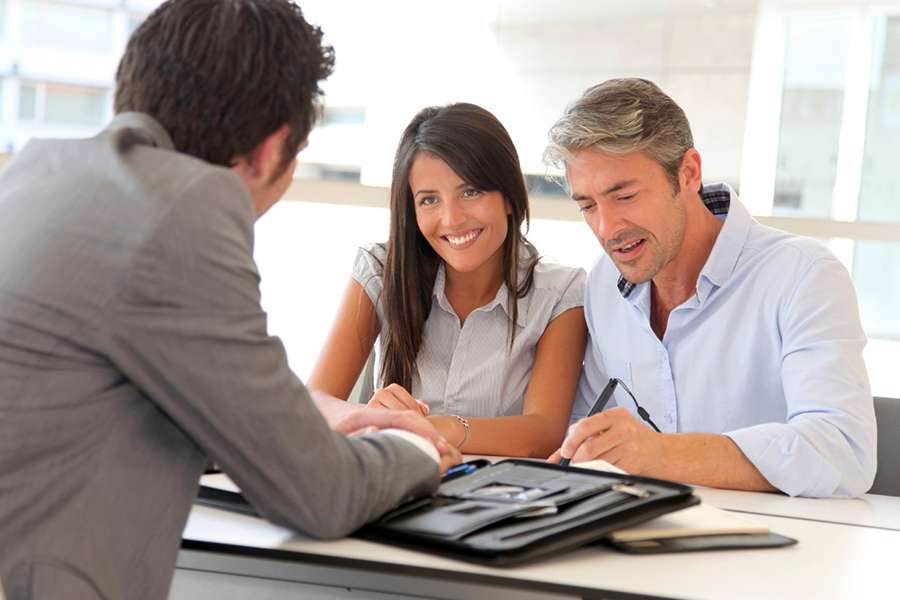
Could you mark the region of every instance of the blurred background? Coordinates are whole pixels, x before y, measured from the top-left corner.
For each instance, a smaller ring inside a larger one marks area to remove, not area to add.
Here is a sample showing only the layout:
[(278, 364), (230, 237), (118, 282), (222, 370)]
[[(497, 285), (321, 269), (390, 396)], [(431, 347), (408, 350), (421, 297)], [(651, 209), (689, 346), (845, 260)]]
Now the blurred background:
[[(839, 0), (419, 0), (298, 0), (308, 20), (322, 27), (338, 58), (335, 74), (326, 83), (324, 119), (312, 134), (288, 197), (257, 223), (256, 249), (271, 332), (284, 339), (293, 369), (305, 378), (323, 342), (359, 245), (387, 236), (386, 192), (395, 145), (405, 124), (421, 107), (455, 101), (475, 102), (494, 112), (509, 130), (517, 146), (532, 194), (533, 217), (529, 236), (543, 254), (560, 262), (590, 268), (602, 252), (578, 212), (541, 162), (548, 127), (585, 88), (610, 77), (637, 76), (653, 79), (687, 111), (704, 164), (705, 180), (731, 183), (759, 221), (820, 239), (846, 264), (856, 285), (863, 322), (870, 340), (865, 354), (875, 395), (900, 397), (900, 19), (900, 0), (874, 2)], [(0, 0), (0, 152), (13, 155), (30, 137), (92, 136), (110, 119), (115, 68), (128, 37), (158, 2), (151, 0)]]

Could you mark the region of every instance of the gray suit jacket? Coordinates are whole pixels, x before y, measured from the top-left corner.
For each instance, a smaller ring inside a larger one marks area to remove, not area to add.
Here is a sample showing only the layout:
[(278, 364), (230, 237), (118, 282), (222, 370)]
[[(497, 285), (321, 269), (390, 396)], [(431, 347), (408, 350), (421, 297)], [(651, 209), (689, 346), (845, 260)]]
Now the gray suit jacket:
[(252, 256), (254, 213), (246, 190), (234, 173), (173, 151), (168, 134), (148, 116), (131, 113), (118, 116), (106, 130), (93, 139), (32, 141), (0, 173), (0, 574), (8, 599), (162, 599), (167, 595), (184, 525), (207, 457), (217, 462), (241, 487), (250, 501), (270, 520), (322, 538), (345, 535), (410, 496), (434, 490), (439, 480), (435, 462), (406, 441), (381, 434), (352, 440), (330, 431), (302, 384), (289, 369), (281, 342), (267, 333), (266, 316), (260, 307), (259, 278)]

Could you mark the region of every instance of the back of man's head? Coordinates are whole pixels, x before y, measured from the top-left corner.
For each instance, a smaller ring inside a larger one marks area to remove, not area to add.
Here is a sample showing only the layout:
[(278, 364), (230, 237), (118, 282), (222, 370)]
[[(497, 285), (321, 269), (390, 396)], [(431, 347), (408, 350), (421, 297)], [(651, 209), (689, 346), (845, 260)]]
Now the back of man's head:
[(581, 98), (568, 107), (564, 115), (554, 124), (549, 133), (549, 144), (544, 155), (546, 162), (559, 165), (567, 161), (577, 152), (591, 150), (607, 154), (619, 155), (637, 151), (643, 152), (663, 167), (675, 190), (678, 191), (678, 173), (684, 153), (694, 145), (689, 123), (682, 109), (653, 82), (638, 78), (621, 78), (607, 80), (586, 90)]
[(218, 165), (231, 167), (236, 157), (248, 155), (263, 140), (287, 122), (291, 128), (282, 153), (282, 172), (293, 160), (316, 120), (321, 90), (318, 83), (329, 76), (334, 66), (333, 49), (322, 44), (322, 31), (306, 22), (299, 7), (289, 0), (169, 0), (158, 7), (131, 36), (116, 75), (115, 113), (134, 111), (151, 115), (168, 131), (177, 150)]

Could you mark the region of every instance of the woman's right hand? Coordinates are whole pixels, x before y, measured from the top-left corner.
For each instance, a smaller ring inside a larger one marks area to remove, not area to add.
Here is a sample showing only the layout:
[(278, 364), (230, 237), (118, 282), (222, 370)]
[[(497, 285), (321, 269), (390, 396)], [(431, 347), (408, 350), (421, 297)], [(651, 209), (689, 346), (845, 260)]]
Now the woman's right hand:
[(367, 404), (367, 408), (383, 408), (393, 410), (411, 410), (423, 416), (427, 416), (429, 412), (429, 408), (428, 404), (420, 400), (416, 399), (404, 388), (397, 384), (391, 384), (386, 387), (376, 390), (369, 402)]

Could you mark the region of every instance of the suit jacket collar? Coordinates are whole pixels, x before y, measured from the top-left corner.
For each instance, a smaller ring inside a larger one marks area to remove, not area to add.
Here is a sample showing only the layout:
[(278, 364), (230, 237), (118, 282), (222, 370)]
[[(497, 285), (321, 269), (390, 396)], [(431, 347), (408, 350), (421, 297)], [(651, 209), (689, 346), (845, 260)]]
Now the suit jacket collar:
[(106, 129), (110, 131), (121, 129), (130, 129), (134, 134), (139, 136), (144, 144), (174, 151), (174, 145), (171, 138), (163, 126), (152, 117), (144, 113), (132, 112), (124, 112), (115, 116)]

